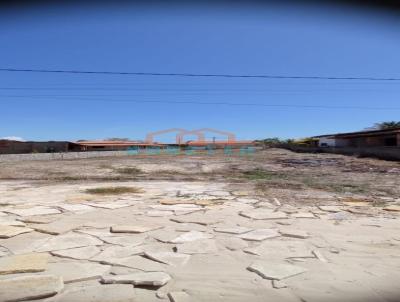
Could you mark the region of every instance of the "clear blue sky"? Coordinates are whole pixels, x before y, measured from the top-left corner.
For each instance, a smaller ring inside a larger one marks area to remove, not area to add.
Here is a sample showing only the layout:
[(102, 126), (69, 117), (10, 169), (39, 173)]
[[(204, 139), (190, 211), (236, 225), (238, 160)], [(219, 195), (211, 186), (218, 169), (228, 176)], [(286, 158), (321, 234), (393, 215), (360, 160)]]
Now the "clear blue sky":
[[(256, 6), (141, 6), (98, 6), (85, 7), (38, 7), (16, 11), (4, 11), (0, 13), (0, 68), (32, 68), (119, 71), (296, 75), (400, 77), (400, 20), (391, 15), (363, 10), (356, 11), (339, 7), (287, 6), (270, 5)], [(302, 137), (327, 133), (360, 130), (377, 122), (387, 120), (399, 120), (400, 110), (388, 109), (371, 110), (349, 109), (280, 108), (240, 106), (157, 103), (145, 101), (178, 101), (338, 106), (400, 107), (400, 82), (297, 80), (156, 77), (18, 73), (0, 72), (0, 137), (17, 136), (32, 140), (55, 140), (96, 139), (115, 137), (144, 138), (146, 132), (175, 127), (191, 129), (207, 127), (233, 131), (242, 139), (274, 137)]]

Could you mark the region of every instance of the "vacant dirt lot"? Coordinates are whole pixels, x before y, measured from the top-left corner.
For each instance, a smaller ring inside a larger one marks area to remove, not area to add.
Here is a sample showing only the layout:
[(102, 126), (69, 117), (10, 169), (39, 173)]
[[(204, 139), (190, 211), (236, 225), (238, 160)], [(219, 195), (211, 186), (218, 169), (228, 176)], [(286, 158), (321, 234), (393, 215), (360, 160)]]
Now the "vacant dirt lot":
[(100, 301), (104, 302), (149, 301), (398, 301), (400, 296), (400, 163), (325, 154), (301, 154), (279, 149), (270, 149), (245, 156), (210, 155), (154, 156), (133, 156), (76, 160), (0, 162), (0, 301)]

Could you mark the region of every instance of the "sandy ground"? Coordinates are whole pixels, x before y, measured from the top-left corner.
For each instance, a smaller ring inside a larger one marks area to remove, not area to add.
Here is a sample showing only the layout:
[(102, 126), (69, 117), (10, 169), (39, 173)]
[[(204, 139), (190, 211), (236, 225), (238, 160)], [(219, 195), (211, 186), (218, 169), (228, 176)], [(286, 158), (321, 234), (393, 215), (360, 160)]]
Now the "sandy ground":
[[(0, 163), (0, 274), (0, 301), (163, 301), (400, 301), (400, 163), (325, 154), (300, 154), (278, 149), (271, 149), (247, 156), (202, 155), (104, 158), (82, 160)], [(126, 193), (109, 191), (114, 187), (132, 190)], [(105, 189), (104, 194), (95, 194), (99, 188)]]

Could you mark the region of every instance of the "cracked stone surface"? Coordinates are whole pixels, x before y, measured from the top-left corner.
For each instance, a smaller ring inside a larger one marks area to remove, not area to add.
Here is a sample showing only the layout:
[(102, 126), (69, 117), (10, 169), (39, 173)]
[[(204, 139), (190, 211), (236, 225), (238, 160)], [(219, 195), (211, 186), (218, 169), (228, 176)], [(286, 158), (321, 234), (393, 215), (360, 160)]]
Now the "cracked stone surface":
[[(306, 154), (270, 149), (266, 156), (251, 160), (244, 157), (215, 157), (139, 158), (131, 157), (53, 161), (1, 163), (0, 174), (7, 176), (0, 181), (0, 230), (30, 230), (8, 238), (0, 238), (0, 295), (10, 289), (18, 293), (11, 299), (44, 302), (64, 302), (209, 301), (223, 302), (230, 301), (281, 301), (288, 302), (332, 300), (351, 301), (353, 297), (388, 301), (400, 293), (398, 268), (400, 264), (399, 247), (400, 214), (395, 209), (399, 205), (400, 179), (393, 173), (386, 177), (385, 169), (394, 162), (380, 162), (377, 172), (364, 171), (373, 161), (375, 170), (378, 161), (328, 154)], [(139, 187), (142, 193), (114, 195), (87, 194), (85, 189), (109, 186)], [(359, 193), (332, 191), (337, 173), (339, 184), (359, 177), (366, 186)], [(56, 168), (69, 176), (73, 170), (88, 177), (88, 182), (78, 181), (48, 180)], [(116, 180), (116, 169), (136, 166), (144, 171), (138, 179)], [(256, 169), (272, 171), (271, 177), (282, 174), (279, 180), (249, 180), (244, 176)], [(316, 175), (321, 188), (315, 189), (306, 184), (300, 187), (285, 178), (303, 175), (313, 180)], [(101, 277), (108, 282), (129, 284), (101, 284)], [(329, 177), (329, 184), (321, 172), (322, 168)], [(322, 163), (317, 169), (310, 162)], [(43, 169), (44, 179), (36, 173)], [(353, 170), (341, 172), (349, 167)]]

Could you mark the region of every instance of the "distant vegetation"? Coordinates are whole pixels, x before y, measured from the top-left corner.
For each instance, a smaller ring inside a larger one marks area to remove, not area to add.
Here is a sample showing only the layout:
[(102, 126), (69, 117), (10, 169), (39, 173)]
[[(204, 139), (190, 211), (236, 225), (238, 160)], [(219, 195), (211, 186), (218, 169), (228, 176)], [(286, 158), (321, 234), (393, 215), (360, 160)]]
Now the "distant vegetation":
[(389, 129), (400, 128), (400, 121), (385, 121), (387, 122), (382, 122), (374, 124), (374, 126), (370, 128), (367, 129), (372, 130), (384, 130)]
[(93, 188), (85, 190), (85, 193), (103, 195), (114, 195), (130, 193), (140, 193), (143, 191), (139, 188), (135, 187), (126, 187), (122, 186), (120, 187), (103, 187)]

